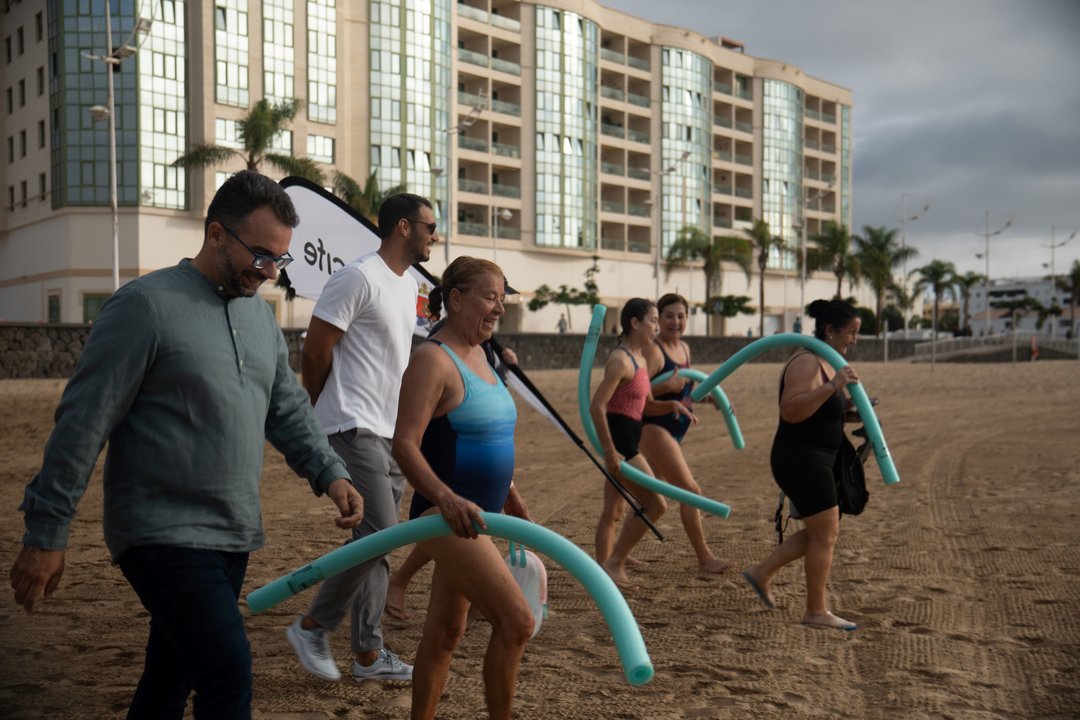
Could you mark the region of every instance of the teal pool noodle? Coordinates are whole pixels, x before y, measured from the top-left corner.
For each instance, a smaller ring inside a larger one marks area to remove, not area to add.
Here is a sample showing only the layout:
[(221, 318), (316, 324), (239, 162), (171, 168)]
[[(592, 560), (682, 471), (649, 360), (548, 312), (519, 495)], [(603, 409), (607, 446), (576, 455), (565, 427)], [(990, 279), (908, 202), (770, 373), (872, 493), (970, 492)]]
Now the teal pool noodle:
[[(722, 411), (734, 448), (742, 450), (745, 446), (745, 442), (731, 403), (720, 386), (716, 385), (710, 392), (717, 406)], [(708, 378), (702, 371), (691, 368), (683, 368), (678, 371), (681, 376), (686, 377), (696, 382), (702, 382)], [(667, 371), (654, 378), (652, 382), (653, 386), (666, 380), (671, 377), (673, 371)]]
[[(612, 580), (594, 560), (569, 540), (546, 528), (518, 518), (496, 513), (483, 512), (482, 517), (488, 528), (479, 532), (526, 545), (550, 557), (578, 580), (594, 600), (609, 626), (627, 681), (634, 686), (650, 682), (655, 672), (636, 621), (625, 600)], [(380, 531), (340, 547), (308, 564), (249, 593), (246, 599), (252, 614), (263, 612), (323, 580), (369, 559), (417, 542), (450, 535), (452, 531), (442, 516), (435, 514), (421, 517)]]
[[(716, 386), (743, 364), (758, 355), (776, 347), (802, 346), (825, 360), (838, 371), (848, 364), (842, 355), (826, 343), (814, 337), (792, 333), (783, 333), (760, 339), (751, 343), (733, 355), (694, 389), (690, 395), (695, 401), (699, 401)], [(885, 484), (897, 484), (900, 479), (869, 398), (860, 383), (850, 383), (847, 387), (865, 428)]]
[[(592, 319), (582, 353), (582, 359), (579, 371), (578, 392), (579, 414), (588, 438), (596, 451), (602, 455), (603, 451), (589, 411), (591, 373), (607, 307), (598, 304), (594, 306)], [(620, 472), (630, 480), (646, 488), (683, 504), (695, 507), (709, 513), (725, 518), (730, 515), (731, 509), (728, 505), (682, 489), (648, 475), (624, 461), (620, 465)]]

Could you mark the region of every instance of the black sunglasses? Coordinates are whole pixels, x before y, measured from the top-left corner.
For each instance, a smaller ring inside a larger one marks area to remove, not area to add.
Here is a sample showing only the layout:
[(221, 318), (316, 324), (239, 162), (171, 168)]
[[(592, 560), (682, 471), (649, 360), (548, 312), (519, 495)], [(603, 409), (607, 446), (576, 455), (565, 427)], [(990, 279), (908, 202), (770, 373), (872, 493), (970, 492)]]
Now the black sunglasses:
[(435, 234), (437, 223), (426, 223), (416, 219), (412, 219), (406, 218), (410, 223), (414, 223), (427, 228), (430, 234)]
[(217, 222), (225, 231), (242, 245), (253, 257), (252, 266), (258, 270), (263, 270), (272, 265), (281, 270), (288, 266), (293, 260), (291, 254), (287, 252), (281, 256), (275, 257), (269, 254), (256, 252), (249, 246), (233, 231), (219, 221)]

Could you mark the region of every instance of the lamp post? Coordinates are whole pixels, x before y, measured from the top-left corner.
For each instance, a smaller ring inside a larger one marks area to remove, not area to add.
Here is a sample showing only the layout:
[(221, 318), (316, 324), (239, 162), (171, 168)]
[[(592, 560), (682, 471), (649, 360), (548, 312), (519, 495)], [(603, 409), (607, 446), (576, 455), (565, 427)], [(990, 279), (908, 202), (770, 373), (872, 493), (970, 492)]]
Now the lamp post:
[[(1056, 228), (1052, 224), (1051, 231), (1051, 244), (1048, 246), (1044, 245), (1041, 247), (1049, 247), (1051, 252), (1050, 273), (1050, 307), (1054, 307), (1054, 297), (1056, 289), (1055, 256), (1055, 252), (1056, 248), (1064, 246), (1076, 236), (1078, 229), (1074, 228), (1073, 232), (1066, 239), (1059, 243), (1055, 242), (1055, 232)], [(1051, 319), (1051, 338), (1056, 338), (1056, 332), (1057, 318)]]
[(107, 74), (107, 106), (95, 105), (88, 109), (95, 121), (108, 120), (110, 161), (110, 201), (112, 220), (112, 276), (114, 293), (119, 289), (119, 251), (117, 169), (114, 80), (113, 75), (115, 69), (125, 59), (134, 55), (151, 30), (152, 20), (137, 18), (129, 38), (117, 48), (112, 45), (112, 17), (110, 0), (105, 0), (105, 18), (107, 55), (99, 55), (83, 52), (84, 57), (105, 63)]
[(481, 101), (474, 104), (467, 115), (460, 120), (456, 125), (441, 130), (447, 134), (448, 139), (447, 168), (433, 168), (432, 172), (438, 176), (443, 174), (447, 176), (447, 216), (445, 232), (441, 233), (444, 249), (444, 262), (447, 267), (450, 262), (450, 251), (451, 229), (456, 219), (453, 186), (456, 181), (455, 170), (455, 147), (457, 140), (455, 136), (460, 134), (472, 126), (488, 106), (488, 101), (485, 87), (479, 95)]
[(1000, 234), (1012, 225), (1012, 215), (1002, 227), (992, 232), (989, 230), (989, 221), (990, 211), (986, 211), (984, 215), (984, 232), (977, 232), (977, 234), (983, 235), (985, 243), (983, 256), (985, 259), (985, 297), (986, 307), (985, 336), (989, 337), (991, 328), (990, 307), (989, 289), (990, 287), (990, 265), (989, 242), (989, 238)]
[(799, 228), (800, 232), (801, 257), (800, 278), (800, 295), (798, 316), (800, 328), (804, 328), (803, 317), (805, 310), (805, 286), (807, 278), (807, 229), (808, 221), (806, 217), (806, 212), (810, 204), (816, 202), (831, 192), (835, 184), (835, 180), (832, 180), (825, 189), (816, 191), (813, 195), (806, 197), (803, 204), (801, 223)]
[(514, 216), (508, 208), (499, 208), (493, 204), (491, 209), (492, 217), (492, 225), (493, 229), (492, 236), (492, 246), (493, 256), (492, 261), (497, 263), (497, 246), (499, 234), (499, 220), (508, 221)]
[[(919, 212), (909, 216), (906, 207), (906, 202), (907, 194), (903, 193), (901, 200), (901, 213), (900, 217), (901, 231), (901, 248), (906, 250), (906, 223), (916, 221), (926, 212), (930, 209), (930, 203), (928, 198), (925, 199), (925, 204)], [(907, 292), (907, 282), (906, 257), (902, 259), (901, 275), (901, 287), (905, 297)], [(904, 338), (907, 339), (908, 335), (908, 321), (906, 317), (904, 320)]]

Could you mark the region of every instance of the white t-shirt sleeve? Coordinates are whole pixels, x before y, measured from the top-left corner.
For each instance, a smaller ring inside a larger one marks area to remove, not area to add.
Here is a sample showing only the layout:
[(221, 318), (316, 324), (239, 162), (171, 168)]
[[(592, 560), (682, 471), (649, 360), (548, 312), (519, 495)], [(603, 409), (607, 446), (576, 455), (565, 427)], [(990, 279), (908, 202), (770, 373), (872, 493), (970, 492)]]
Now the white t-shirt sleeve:
[(368, 277), (353, 266), (348, 266), (332, 274), (325, 285), (313, 311), (313, 315), (342, 331), (347, 331), (361, 310), (369, 305), (372, 295), (372, 290)]

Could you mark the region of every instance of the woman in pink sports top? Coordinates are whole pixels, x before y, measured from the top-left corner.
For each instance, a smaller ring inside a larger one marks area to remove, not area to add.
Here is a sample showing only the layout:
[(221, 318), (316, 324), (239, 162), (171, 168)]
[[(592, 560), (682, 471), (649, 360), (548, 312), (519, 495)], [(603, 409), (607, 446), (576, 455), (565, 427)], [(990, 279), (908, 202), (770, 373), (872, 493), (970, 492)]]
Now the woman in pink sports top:
[[(653, 523), (666, 511), (666, 501), (662, 496), (633, 483), (619, 473), (619, 463), (624, 460), (649, 475), (655, 474), (637, 449), (641, 437), (643, 413), (654, 414), (678, 413), (696, 420), (687, 408), (677, 401), (658, 402), (652, 399), (647, 368), (642, 351), (651, 344), (658, 330), (658, 314), (656, 306), (647, 299), (633, 298), (623, 307), (620, 317), (622, 331), (619, 336), (620, 342), (607, 358), (603, 378), (592, 398), (590, 410), (604, 454), (605, 464), (610, 472), (620, 478), (640, 501)], [(596, 532), (596, 558), (620, 588), (629, 585), (625, 567), (629, 552), (645, 533), (648, 526), (639, 518), (631, 515), (626, 521), (616, 541), (615, 530), (627, 507), (611, 484), (605, 484), (603, 509)]]

